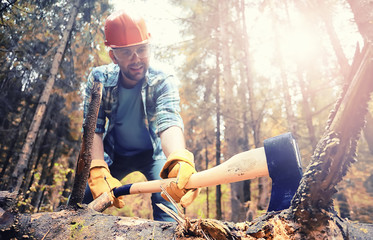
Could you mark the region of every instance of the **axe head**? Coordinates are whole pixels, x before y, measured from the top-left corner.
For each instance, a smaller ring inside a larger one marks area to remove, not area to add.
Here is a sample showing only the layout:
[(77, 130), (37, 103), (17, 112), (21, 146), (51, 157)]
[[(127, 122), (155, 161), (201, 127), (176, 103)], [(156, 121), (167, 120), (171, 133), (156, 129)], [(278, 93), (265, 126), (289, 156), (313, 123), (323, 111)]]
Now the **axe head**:
[(297, 144), (291, 133), (286, 133), (281, 135), (264, 140), (264, 146), (267, 162), (269, 174), (272, 180), (272, 184), (271, 197), (268, 209), (268, 212), (273, 211), (278, 211), (289, 208), (292, 199), (298, 188), (302, 175), (301, 158)]

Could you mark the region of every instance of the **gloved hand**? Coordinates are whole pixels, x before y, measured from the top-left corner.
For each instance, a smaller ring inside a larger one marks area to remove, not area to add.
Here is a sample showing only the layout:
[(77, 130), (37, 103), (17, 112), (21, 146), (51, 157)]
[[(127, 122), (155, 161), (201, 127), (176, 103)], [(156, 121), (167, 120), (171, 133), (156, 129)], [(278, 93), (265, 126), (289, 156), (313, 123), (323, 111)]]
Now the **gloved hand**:
[(104, 160), (92, 160), (88, 182), (91, 191), (94, 199), (95, 199), (105, 192), (109, 192), (108, 193), (114, 206), (121, 209), (124, 205), (124, 195), (116, 198), (111, 190), (122, 185), (119, 180), (111, 176), (110, 172)]
[[(161, 178), (177, 178), (177, 181), (169, 183), (165, 188), (167, 192), (177, 203), (181, 203), (182, 207), (186, 207), (191, 204), (198, 195), (201, 189), (185, 189), (185, 186), (189, 180), (191, 175), (196, 172), (194, 164), (194, 157), (192, 153), (185, 149), (173, 152), (169, 155), (167, 160), (160, 174)], [(162, 193), (162, 197), (169, 201), (169, 199)]]

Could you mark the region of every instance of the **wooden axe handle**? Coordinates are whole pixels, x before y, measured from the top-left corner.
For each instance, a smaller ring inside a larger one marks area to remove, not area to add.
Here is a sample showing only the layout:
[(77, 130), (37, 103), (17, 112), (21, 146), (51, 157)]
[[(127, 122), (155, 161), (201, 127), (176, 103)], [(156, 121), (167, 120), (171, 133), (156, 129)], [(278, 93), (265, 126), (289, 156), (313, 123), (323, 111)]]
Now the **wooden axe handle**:
[[(219, 185), (222, 184), (236, 182), (263, 176), (269, 176), (265, 152), (263, 147), (261, 147), (237, 154), (221, 164), (210, 169), (193, 174), (190, 178), (186, 186), (187, 189), (199, 188)], [(114, 195), (117, 197), (130, 194), (151, 193), (161, 192), (161, 185), (164, 186), (172, 181), (176, 181), (176, 178), (168, 178), (170, 179), (155, 180), (124, 185), (113, 190)], [(88, 205), (96, 211), (104, 211), (110, 201), (108, 194), (103, 194)], [(103, 210), (100, 209), (101, 204), (105, 206)]]

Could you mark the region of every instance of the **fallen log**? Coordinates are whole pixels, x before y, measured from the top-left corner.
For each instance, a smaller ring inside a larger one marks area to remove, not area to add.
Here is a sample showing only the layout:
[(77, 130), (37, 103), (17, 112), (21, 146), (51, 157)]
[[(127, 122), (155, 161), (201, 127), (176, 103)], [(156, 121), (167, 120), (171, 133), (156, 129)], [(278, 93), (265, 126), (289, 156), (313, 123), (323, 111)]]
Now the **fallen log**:
[[(236, 223), (219, 221), (212, 219), (199, 219), (189, 220), (194, 231), (184, 232), (177, 223), (165, 222), (161, 222), (145, 219), (129, 217), (119, 217), (100, 213), (93, 210), (84, 205), (79, 209), (64, 209), (57, 212), (49, 212), (30, 214), (18, 214), (12, 211), (3, 209), (4, 204), (11, 208), (9, 204), (11, 202), (15, 203), (15, 196), (11, 196), (8, 192), (0, 192), (0, 204), (1, 208), (0, 227), (0, 239), (33, 239), (54, 240), (77, 239), (124, 239), (128, 240), (149, 239), (162, 239), (166, 240), (181, 239), (271, 239), (275, 236), (279, 239), (321, 239), (322, 234), (316, 234), (310, 235), (306, 238), (301, 238), (298, 232), (300, 225), (288, 220), (289, 210), (279, 213), (271, 212), (251, 222)], [(328, 225), (327, 231), (323, 235), (328, 234), (329, 239), (370, 239), (373, 234), (373, 224), (363, 224), (351, 222), (345, 219), (341, 219), (336, 216), (331, 216)], [(8, 218), (7, 227), (4, 224)]]

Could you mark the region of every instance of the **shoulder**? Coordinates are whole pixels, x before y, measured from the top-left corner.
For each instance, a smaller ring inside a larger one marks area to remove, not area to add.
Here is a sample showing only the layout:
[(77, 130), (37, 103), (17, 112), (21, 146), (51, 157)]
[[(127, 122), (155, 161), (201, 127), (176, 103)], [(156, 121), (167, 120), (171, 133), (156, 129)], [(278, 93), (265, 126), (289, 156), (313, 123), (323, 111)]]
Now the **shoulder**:
[(147, 74), (148, 82), (149, 86), (153, 86), (161, 84), (166, 84), (164, 83), (175, 85), (179, 85), (179, 81), (176, 75), (174, 70), (171, 66), (163, 64), (157, 63), (153, 63), (149, 68)]
[(91, 81), (97, 81), (101, 82), (104, 86), (105, 87), (115, 86), (117, 83), (118, 79), (119, 69), (118, 65), (111, 63), (111, 64), (94, 67), (91, 72), (90, 76), (92, 77)]

